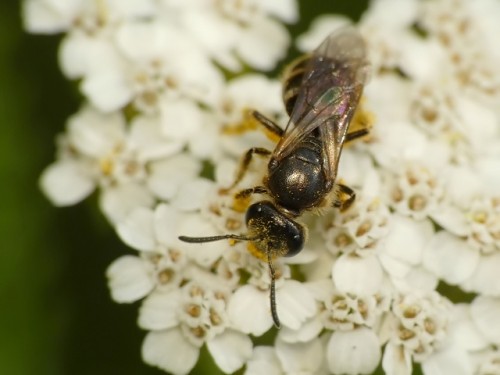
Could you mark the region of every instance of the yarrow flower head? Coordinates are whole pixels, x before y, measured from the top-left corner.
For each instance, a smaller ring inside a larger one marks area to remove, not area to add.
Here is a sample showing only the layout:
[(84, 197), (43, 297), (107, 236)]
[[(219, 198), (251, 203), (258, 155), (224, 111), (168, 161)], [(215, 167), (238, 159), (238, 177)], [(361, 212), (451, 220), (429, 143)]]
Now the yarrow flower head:
[[(28, 0), (23, 1), (24, 28), (33, 33), (63, 33), (59, 54), (60, 67), (68, 79), (77, 80), (84, 103), (57, 139), (57, 158), (40, 176), (42, 192), (57, 206), (75, 205), (96, 191), (101, 209), (121, 240), (134, 251), (113, 261), (106, 273), (112, 298), (119, 303), (140, 302), (138, 325), (147, 331), (141, 351), (145, 362), (173, 374), (187, 374), (195, 367), (204, 346), (223, 373), (243, 371), (247, 374), (370, 374), (381, 368), (388, 374), (411, 374), (416, 365), (426, 374), (493, 374), (499, 372), (500, 320), (500, 132), (500, 55), (496, 36), (500, 34), (500, 4), (492, 0), (373, 0), (356, 25), (343, 15), (320, 15), (296, 41), (298, 49), (309, 54), (336, 30), (348, 30), (361, 41), (334, 39), (343, 59), (361, 62), (352, 75), (350, 64), (327, 67), (335, 72), (336, 88), (347, 81), (350, 91), (324, 89), (321, 103), (340, 112), (352, 107), (353, 113), (339, 165), (334, 167), (335, 183), (322, 208), (316, 201), (305, 208), (282, 204), (296, 194), (288, 190), (275, 194), (269, 187), (272, 150), (291, 140), (296, 128), (283, 130), (293, 107), (301, 107), (303, 117), (323, 116), (310, 99), (331, 76), (305, 87), (306, 102), (296, 96), (304, 70), (312, 76), (321, 70), (307, 70), (307, 57), (295, 61), (280, 80), (260, 73), (272, 70), (285, 56), (292, 39), (285, 25), (298, 20), (298, 3), (293, 0), (200, 1)], [(331, 118), (314, 130), (313, 142), (332, 138)], [(339, 157), (329, 144), (308, 145), (323, 157)], [(280, 186), (304, 187), (298, 174), (279, 180)], [(285, 236), (276, 235), (277, 218), (289, 226)], [(359, 103), (346, 100), (351, 91), (360, 93), (365, 84)], [(326, 167), (303, 154), (295, 161)], [(274, 216), (268, 222), (258, 215), (269, 208)], [(288, 254), (275, 242), (287, 240)], [(281, 330), (272, 328), (280, 320)]]

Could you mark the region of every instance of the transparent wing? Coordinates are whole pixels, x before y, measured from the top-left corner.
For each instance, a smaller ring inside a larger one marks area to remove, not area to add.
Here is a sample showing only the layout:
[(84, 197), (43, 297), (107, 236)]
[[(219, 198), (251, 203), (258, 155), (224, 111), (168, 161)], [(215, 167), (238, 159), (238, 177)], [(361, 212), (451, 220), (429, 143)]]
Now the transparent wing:
[(367, 77), (368, 67), (365, 44), (359, 33), (353, 27), (347, 27), (331, 33), (313, 53), (306, 67), (295, 105), (282, 138), (273, 152), (273, 158), (279, 160), (290, 154), (302, 140), (316, 130), (322, 141), (325, 173), (334, 180), (338, 163), (347, 128), (358, 103)]

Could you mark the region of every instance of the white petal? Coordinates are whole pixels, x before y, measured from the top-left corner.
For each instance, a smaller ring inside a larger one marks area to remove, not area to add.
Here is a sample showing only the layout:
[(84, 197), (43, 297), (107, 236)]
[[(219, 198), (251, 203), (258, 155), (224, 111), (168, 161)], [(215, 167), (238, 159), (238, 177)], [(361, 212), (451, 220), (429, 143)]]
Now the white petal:
[(214, 193), (214, 187), (213, 183), (206, 179), (202, 178), (196, 178), (184, 184), (173, 201), (172, 200), (172, 205), (180, 210), (187, 211), (193, 211), (201, 208), (203, 204), (205, 204), (207, 197)]
[(383, 253), (379, 257), (380, 262), (383, 267), (388, 274), (394, 277), (399, 278), (404, 278), (411, 270), (411, 266), (405, 262), (394, 258)]
[(283, 262), (287, 264), (294, 265), (303, 265), (312, 263), (317, 260), (319, 255), (317, 250), (316, 252), (315, 249), (310, 247), (311, 246), (306, 245), (303, 250), (302, 250), (296, 255), (292, 257), (289, 257), (283, 258)]
[(146, 22), (139, 20), (122, 24), (116, 32), (116, 44), (121, 51), (127, 58), (135, 61), (141, 63), (158, 60), (162, 54), (162, 50), (168, 45), (169, 29), (158, 22)]
[[(424, 251), (423, 262), (424, 267), (433, 272), (449, 284), (456, 284), (461, 282), (470, 277), (476, 268), (479, 261), (479, 252), (473, 249), (464, 241), (444, 231), (435, 234), (432, 239), (426, 247)], [(449, 266), (453, 263), (453, 267)]]
[(61, 69), (67, 78), (74, 79), (81, 78), (88, 71), (87, 64), (86, 47), (94, 38), (88, 38), (87, 35), (80, 33), (71, 33), (63, 39), (59, 47), (58, 56)]
[(319, 339), (316, 339), (309, 342), (289, 344), (277, 339), (276, 345), (276, 353), (281, 363), (284, 372), (288, 374), (313, 374), (319, 369), (324, 359), (324, 349)]
[(108, 285), (111, 291), (111, 295), (114, 300), (119, 303), (130, 303), (139, 300), (151, 292), (154, 286), (154, 281), (151, 274), (151, 270), (147, 263), (138, 257), (132, 256), (122, 256), (113, 262), (106, 271), (106, 275), (108, 279)]
[(482, 158), (476, 162), (475, 166), (482, 181), (483, 181), (482, 185), (490, 195), (495, 196), (500, 190), (500, 162), (497, 157), (494, 158)]
[(225, 92), (225, 98), (238, 107), (257, 108), (264, 113), (271, 112), (276, 112), (282, 109), (281, 92), (281, 83), (277, 80), (272, 80), (261, 74), (245, 74), (230, 81)]
[(380, 344), (377, 335), (370, 329), (365, 327), (361, 327), (350, 331), (335, 331), (332, 335), (328, 343), (327, 350), (327, 359), (330, 370), (336, 374), (371, 374), (379, 364), (381, 356)]
[(123, 117), (120, 113), (116, 112), (109, 114), (105, 114), (90, 106), (86, 106), (75, 115), (70, 118), (68, 122), (68, 136), (71, 143), (78, 151), (88, 156), (99, 158), (105, 156), (113, 151), (119, 143), (123, 142), (125, 135), (125, 122)]
[(442, 204), (436, 211), (431, 214), (432, 218), (441, 226), (457, 236), (463, 236), (467, 235), (470, 229), (467, 219), (462, 210), (456, 206), (448, 204)]
[(197, 133), (200, 129), (204, 118), (201, 109), (193, 101), (185, 99), (180, 99), (163, 100), (160, 107), (161, 113), (161, 124), (163, 134), (168, 138), (179, 140), (184, 140), (188, 139)]
[(171, 206), (166, 204), (160, 203), (156, 208), (154, 212), (154, 228), (155, 236), (160, 243), (166, 246), (170, 246), (176, 243), (177, 238), (179, 235), (178, 228), (178, 224), (180, 220), (180, 217), (177, 210)]
[(443, 349), (432, 354), (420, 364), (425, 375), (439, 375), (444, 374), (469, 375), (474, 373), (470, 357), (463, 347), (456, 345), (448, 346)]
[(402, 161), (425, 160), (426, 153), (429, 144), (425, 135), (417, 128), (413, 125), (405, 122), (394, 122), (389, 126), (384, 126), (378, 127), (376, 136), (378, 141), (372, 148), (372, 153), (380, 164), (390, 169), (399, 165)]
[(125, 2), (121, 0), (108, 0), (109, 8), (113, 10), (117, 15), (126, 19), (133, 19), (137, 18), (139, 19), (143, 18), (154, 17), (159, 11), (156, 2), (153, 0), (129, 0)]
[(388, 343), (385, 348), (383, 357), (382, 362), (383, 369), (386, 375), (412, 375), (412, 365), (411, 358), (408, 352), (404, 350), (402, 346), (398, 346)]
[(81, 84), (81, 90), (88, 98), (94, 106), (104, 112), (109, 112), (121, 109), (132, 99), (132, 91), (125, 77), (117, 72), (113, 71), (99, 71), (101, 72), (96, 72), (86, 77)]
[(168, 329), (174, 327), (179, 323), (178, 319), (179, 309), (181, 305), (181, 290), (172, 290), (174, 291), (162, 292), (156, 291), (148, 296), (142, 303), (139, 313), (138, 323), (140, 327), (149, 330), (157, 330)]
[(148, 187), (160, 198), (167, 200), (172, 199), (177, 193), (181, 185), (197, 176), (200, 170), (200, 163), (190, 156), (184, 153), (170, 158), (155, 162), (150, 164), (150, 176), (148, 180)]
[(216, 12), (210, 11), (196, 11), (184, 12), (182, 21), (184, 25), (195, 37), (206, 50), (213, 56), (215, 60), (226, 68), (234, 71), (240, 68), (239, 61), (229, 52), (236, 43), (239, 35), (237, 28), (230, 22), (221, 17)]
[[(23, 19), (26, 30), (32, 33), (55, 33), (64, 31), (70, 27), (72, 20), (71, 15), (76, 11), (69, 6), (65, 13), (63, 9), (58, 9), (48, 2), (42, 1), (32, 1), (23, 1)], [(74, 5), (75, 2), (69, 1), (69, 4)]]
[[(400, 29), (410, 25), (414, 22), (419, 10), (418, 5), (418, 0), (407, 0), (403, 1), (397, 0), (378, 0), (378, 1), (371, 3), (369, 11), (365, 13), (362, 19), (363, 22), (372, 23), (378, 23), (381, 27), (396, 31), (398, 29)], [(391, 12), (387, 12), (387, 8), (391, 10)]]
[(476, 269), (471, 277), (462, 283), (463, 288), (468, 291), (476, 291), (483, 294), (496, 296), (500, 295), (500, 278), (498, 275), (500, 268), (500, 254), (496, 253), (488, 256), (481, 256)]
[(500, 344), (500, 298), (496, 298), (483, 296), (479, 296), (475, 298), (470, 307), (470, 313), (473, 321), (478, 329), (489, 342), (496, 345)]
[(81, 201), (91, 194), (95, 187), (95, 183), (92, 178), (88, 170), (80, 163), (71, 161), (59, 161), (52, 164), (45, 169), (40, 178), (40, 186), (42, 190), (55, 206), (67, 206), (75, 204)]
[(332, 273), (333, 282), (338, 289), (343, 292), (361, 296), (373, 295), (380, 291), (382, 285), (383, 275), (383, 270), (376, 256), (360, 257), (344, 254), (337, 259), (333, 266)]
[(391, 256), (396, 259), (406, 262), (413, 265), (420, 263), (422, 257), (422, 253), (428, 241), (432, 238), (433, 230), (433, 225), (429, 220), (425, 220), (417, 222), (409, 218), (399, 215), (393, 215), (392, 218), (389, 232), (385, 239), (385, 245), (383, 248), (384, 253)]
[(308, 281), (313, 281), (320, 280), (331, 277), (331, 272), (332, 266), (334, 259), (333, 255), (329, 252), (324, 251), (320, 252), (316, 251), (316, 255), (319, 257), (312, 263), (307, 263), (302, 265), (301, 269), (303, 273)]
[(328, 275), (328, 279), (325, 278), (308, 282), (305, 284), (309, 289), (312, 294), (316, 300), (325, 300), (331, 296), (335, 291), (335, 289), (330, 277)]
[(316, 314), (317, 308), (316, 302), (312, 294), (306, 285), (294, 280), (286, 280), (282, 286), (276, 290), (276, 302), (277, 312), (283, 326), (293, 329), (299, 329), (306, 320)]
[(207, 347), (215, 362), (220, 369), (225, 373), (232, 373), (241, 368), (252, 355), (252, 342), (249, 336), (233, 330), (225, 330), (224, 332), (213, 339), (207, 342)]
[(252, 67), (261, 70), (269, 70), (273, 68), (278, 60), (284, 57), (287, 48), (290, 42), (290, 38), (286, 29), (282, 24), (270, 19), (263, 18), (252, 23), (249, 29), (241, 36), (241, 40), (236, 44), (236, 49), (241, 57)]
[[(494, 111), (482, 104), (476, 99), (467, 97), (464, 95), (456, 95), (455, 99), (457, 115), (460, 119), (461, 123), (464, 127), (463, 131), (467, 136), (467, 142), (476, 149), (481, 150), (486, 146), (488, 141), (493, 139), (498, 138), (498, 118)], [(476, 124), (481, 123), (481, 132), (476, 132)], [(499, 190), (494, 190), (492, 191), (496, 192)]]
[(159, 118), (152, 116), (137, 116), (132, 122), (128, 139), (137, 151), (138, 152), (137, 159), (140, 161), (145, 161), (156, 160), (179, 154), (183, 146), (182, 143), (166, 139), (161, 132), (159, 121)]
[(153, 251), (156, 247), (156, 240), (153, 228), (153, 212), (150, 208), (140, 207), (133, 211), (117, 224), (117, 232), (121, 239), (128, 245), (137, 250), (144, 251)]
[(460, 345), (469, 351), (478, 351), (486, 348), (489, 344), (485, 337), (480, 332), (472, 320), (470, 312), (470, 304), (460, 304), (454, 305), (453, 314), (453, 323), (451, 326), (451, 331), (450, 335), (453, 341), (458, 345)]
[(297, 46), (299, 50), (304, 52), (313, 50), (320, 45), (321, 42), (326, 39), (327, 36), (335, 30), (348, 25), (352, 23), (347, 17), (329, 14), (327, 15), (320, 15), (314, 19), (309, 30), (297, 39)]
[(382, 192), (380, 171), (376, 169), (373, 163), (373, 159), (367, 154), (361, 154), (352, 149), (347, 148), (342, 154), (342, 157), (340, 161), (339, 171), (341, 171), (342, 179), (349, 181), (349, 185), (360, 186), (364, 189), (356, 191), (367, 201), (372, 201), (379, 200)]
[(404, 278), (399, 278), (395, 277), (391, 278), (391, 280), (396, 288), (397, 289), (403, 291), (419, 290), (432, 291), (438, 286), (439, 280), (437, 276), (428, 270), (421, 267), (412, 267), (409, 272), (405, 273)]
[(247, 363), (246, 368), (245, 375), (260, 375), (264, 374), (269, 375), (282, 375), (283, 373), (281, 369), (280, 364), (276, 355), (274, 347), (260, 346), (256, 346), (254, 350), (252, 358)]
[(234, 292), (229, 301), (227, 310), (230, 320), (235, 328), (244, 333), (251, 334), (255, 336), (260, 336), (265, 332), (270, 329), (272, 325), (272, 321), (269, 302), (269, 291), (261, 291), (250, 285), (244, 285)]
[(323, 324), (319, 318), (312, 318), (307, 321), (297, 330), (291, 329), (285, 326), (280, 329), (279, 336), (280, 340), (290, 343), (303, 342), (307, 342), (319, 336), (323, 328)]
[(465, 202), (468, 202), (476, 196), (483, 194), (484, 190), (483, 184), (473, 169), (468, 166), (448, 166), (443, 175), (443, 180), (446, 181), (446, 194), (450, 200), (460, 206)]
[(100, 207), (110, 221), (116, 223), (125, 218), (127, 214), (137, 207), (151, 207), (154, 202), (154, 200), (151, 194), (144, 186), (136, 184), (127, 184), (110, 187), (103, 190), (99, 199)]
[(96, 38), (85, 33), (75, 31), (66, 35), (61, 44), (58, 53), (58, 59), (62, 70), (66, 77), (73, 79), (81, 78), (105, 66), (115, 66), (119, 67), (122, 63), (122, 59), (117, 53), (114, 47), (108, 39), (100, 38)]
[[(200, 244), (188, 244), (178, 241), (176, 243), (178, 247), (183, 249), (190, 258), (203, 267), (208, 267), (218, 260), (221, 256), (230, 246), (227, 241), (219, 241)], [(185, 214), (185, 215), (178, 225), (178, 230), (177, 235), (187, 235), (195, 237), (214, 235), (214, 227), (204, 218), (197, 214)]]
[(188, 374), (195, 365), (199, 356), (199, 350), (188, 342), (178, 328), (165, 331), (150, 332), (146, 337), (143, 343), (142, 350), (142, 356), (145, 362), (173, 374), (180, 375)]
[(275, 1), (260, 0), (259, 6), (262, 7), (266, 14), (274, 16), (278, 18), (287, 23), (292, 23), (297, 21), (298, 15), (298, 6), (296, 1), (290, 0), (273, 0)]
[(197, 159), (201, 160), (213, 158), (213, 156), (217, 154), (220, 148), (220, 130), (215, 128), (216, 123), (213, 117), (208, 118), (206, 115), (207, 119), (204, 123), (204, 127), (197, 133), (191, 136), (188, 140), (187, 146), (190, 151)]
[[(398, 42), (405, 46), (401, 54), (400, 61), (401, 66), (405, 73), (409, 75), (414, 81), (422, 81), (432, 79), (436, 79), (436, 75), (440, 74), (441, 70), (435, 68), (446, 63), (446, 59), (447, 57), (443, 50), (442, 45), (436, 40), (424, 39), (412, 33), (403, 33), (400, 37)], [(422, 60), (421, 56), (426, 56), (426, 58)], [(398, 4), (403, 2), (393, 2)]]

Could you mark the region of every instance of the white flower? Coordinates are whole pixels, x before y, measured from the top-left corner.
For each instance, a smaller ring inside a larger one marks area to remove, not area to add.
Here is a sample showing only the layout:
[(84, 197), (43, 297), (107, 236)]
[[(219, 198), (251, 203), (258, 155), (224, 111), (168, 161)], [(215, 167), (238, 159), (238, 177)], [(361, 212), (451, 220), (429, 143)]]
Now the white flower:
[(177, 244), (177, 229), (182, 221), (183, 215), (167, 205), (161, 204), (153, 211), (148, 208), (137, 208), (126, 216), (117, 226), (117, 230), (120, 237), (126, 244), (139, 251), (139, 256), (126, 255), (119, 258), (111, 264), (107, 271), (108, 282), (113, 298), (118, 302), (133, 302), (146, 296), (155, 289), (166, 290), (177, 289), (182, 281), (188, 261), (186, 253)]
[(421, 363), (423, 369), (426, 374), (437, 373), (448, 368), (456, 368), (457, 373), (469, 374), (470, 364), (464, 347), (450, 340), (452, 322), (451, 318), (452, 306), (450, 302), (439, 296), (436, 292), (426, 293), (413, 292), (399, 297), (393, 302), (392, 313), (388, 318), (391, 334), (384, 354), (383, 365), (385, 371), (390, 374), (411, 374), (411, 360)]
[[(229, 328), (225, 307), (228, 297), (226, 288), (218, 289), (212, 288), (205, 278), (198, 276), (200, 280), (196, 282), (191, 282), (178, 289), (167, 292), (152, 293), (144, 302), (141, 308), (139, 319), (139, 326), (152, 331), (146, 336), (143, 346), (143, 357), (145, 361), (166, 371), (178, 374), (187, 374), (194, 366), (198, 358), (200, 347), (205, 343), (218, 366), (226, 373), (231, 373), (240, 368), (251, 355), (252, 344), (250, 338), (242, 333)], [(182, 349), (182, 354), (176, 351)], [(201, 271), (196, 274), (201, 275)]]
[[(261, 261), (255, 260), (253, 268), (247, 266), (246, 270), (251, 272), (251, 278), (248, 284), (237, 289), (229, 301), (228, 313), (234, 327), (243, 332), (259, 336), (270, 329), (273, 323), (271, 317), (269, 287), (270, 279), (267, 264)], [(316, 313), (316, 303), (308, 288), (297, 281), (278, 279), (276, 283), (276, 307), (279, 318), (282, 325), (293, 330), (297, 330), (310, 318)]]
[(401, 214), (410, 216), (417, 220), (421, 220), (431, 215), (438, 210), (438, 206), (443, 194), (443, 188), (440, 183), (438, 176), (427, 168), (416, 163), (408, 163), (403, 166), (403, 170), (398, 171), (394, 174), (388, 174), (386, 184), (388, 198), (387, 199), (394, 210)]
[[(423, 262), (424, 267), (431, 271), (449, 284), (458, 284), (468, 279), (473, 273), (478, 265), (480, 256), (478, 252), (473, 249), (463, 240), (445, 231), (440, 231), (435, 235), (427, 245), (424, 251)], [(449, 266), (453, 263), (453, 267)]]
[(327, 347), (327, 356), (328, 366), (331, 372), (335, 374), (371, 374), (377, 367), (381, 358), (381, 352), (379, 339), (374, 331), (365, 327), (360, 327), (350, 331), (335, 331), (329, 340)]
[(290, 344), (279, 340), (276, 341), (275, 347), (258, 346), (254, 348), (253, 355), (247, 364), (246, 375), (269, 374), (273, 375), (296, 374), (322, 374), (326, 373), (325, 367), (324, 348), (321, 339), (315, 339), (310, 342)]
[(274, 2), (270, 2), (259, 0), (246, 0), (236, 3), (226, 0), (207, 1), (203, 0), (192, 0), (180, 13), (179, 17), (176, 21), (192, 35), (206, 52), (220, 64), (233, 71), (241, 69), (241, 60), (253, 67), (258, 69), (269, 70), (273, 68), (278, 59), (282, 58), (289, 43), (289, 36), (284, 26), (273, 17), (279, 18), (288, 22), (296, 21), (296, 11), (297, 3), (293, 0), (282, 0)]
[[(79, 82), (88, 105), (69, 120), (66, 133), (59, 137), (57, 160), (45, 170), (40, 180), (43, 191), (56, 206), (72, 205), (98, 190), (100, 207), (120, 236), (136, 253), (118, 258), (106, 271), (113, 300), (123, 304), (142, 300), (138, 325), (148, 331), (142, 347), (144, 361), (176, 375), (190, 373), (204, 344), (221, 371), (231, 374), (246, 365), (246, 374), (370, 374), (381, 364), (386, 374), (411, 374), (416, 362), (425, 374), (490, 374), (498, 372), (500, 270), (500, 107), (500, 54), (498, 44), (500, 6), (492, 0), (373, 0), (357, 26), (365, 40), (372, 71), (350, 131), (367, 122), (369, 135), (344, 147), (336, 183), (346, 184), (356, 192), (356, 200), (347, 210), (319, 207), (321, 216), (302, 211), (297, 219), (309, 235), (303, 250), (296, 257), (271, 259), (275, 272), (273, 279), (266, 254), (259, 254), (251, 240), (225, 240), (225, 234), (247, 235), (245, 212), (251, 203), (276, 198), (267, 194), (252, 194), (249, 200), (235, 198), (238, 191), (266, 184), (267, 158), (255, 157), (236, 186), (232, 186), (241, 156), (252, 146), (273, 150), (278, 139), (251, 117), (252, 110), (258, 110), (284, 128), (287, 121), (281, 90), (284, 83), (249, 70), (270, 70), (283, 58), (290, 39), (283, 23), (297, 20), (296, 0), (222, 0), (96, 1), (24, 0), (24, 19), (27, 30), (43, 33), (64, 32), (59, 56), (64, 75)], [(353, 23), (344, 16), (323, 15), (296, 41), (300, 50), (312, 52), (331, 31)], [(272, 330), (270, 285), (274, 282), (276, 310), (283, 327), (275, 337), (273, 346), (255, 346), (254, 338)], [(214, 237), (193, 245), (179, 240), (177, 236)], [(470, 304), (464, 292), (476, 293)], [(281, 206), (284, 215), (293, 214)]]
[(389, 307), (390, 299), (379, 294), (358, 296), (351, 293), (345, 293), (334, 288), (333, 283), (325, 281), (315, 281), (312, 286), (316, 291), (316, 298), (320, 304), (319, 313), (319, 317), (324, 327), (331, 330), (335, 330), (350, 331), (360, 326), (375, 327), (378, 323), (384, 312), (388, 311)]
[[(361, 257), (371, 255), (375, 253), (380, 240), (384, 238), (387, 234), (390, 226), (389, 219), (389, 210), (381, 201), (379, 197), (371, 198), (361, 195), (357, 195), (356, 200), (352, 207), (344, 213), (335, 213), (332, 220), (322, 220), (321, 224), (325, 227), (320, 230), (325, 239), (325, 243), (329, 251), (334, 255), (340, 252), (347, 254), (354, 254)], [(373, 187), (370, 180), (369, 184)]]
[(498, 362), (499, 354), (495, 344), (498, 340), (496, 329), (498, 329), (498, 319), (496, 315), (496, 310), (498, 310), (498, 299), (490, 298), (477, 297), (471, 304), (463, 304), (455, 307), (453, 334), (454, 340), (456, 344), (461, 346), (467, 350), (467, 358), (469, 361), (469, 373), (480, 374), (484, 375), (498, 373)]
[(97, 107), (105, 111), (114, 110), (124, 106), (132, 101), (138, 110), (148, 112), (157, 112), (161, 106), (162, 101), (170, 98), (185, 97), (205, 103), (210, 103), (216, 95), (221, 83), (220, 74), (201, 51), (181, 31), (158, 22), (141, 20), (123, 24), (117, 29), (109, 48), (115, 50), (119, 60), (115, 63), (103, 60), (100, 65), (95, 64), (85, 75), (82, 85), (82, 90)]
[(100, 200), (101, 207), (111, 221), (116, 222), (134, 208), (151, 206), (154, 201), (153, 195), (145, 185), (148, 178), (154, 178), (148, 171), (148, 165), (151, 161), (171, 155), (179, 150), (182, 145), (174, 141), (170, 141), (161, 135), (157, 122), (153, 119), (137, 117), (128, 130), (123, 117), (119, 113), (103, 114), (90, 107), (85, 107), (69, 120), (67, 132), (60, 140), (59, 159), (42, 174), (40, 182), (44, 192), (55, 204), (64, 206), (77, 203), (85, 198), (98, 186), (102, 189)]
[(156, 8), (153, 0), (130, 0), (125, 2), (118, 0), (87, 1), (83, 0), (28, 0), (23, 3), (23, 11), (25, 28), (31, 32), (38, 33), (53, 33), (67, 31), (72, 27), (80, 28), (90, 34), (99, 31), (109, 25), (126, 19), (152, 16), (156, 10)]

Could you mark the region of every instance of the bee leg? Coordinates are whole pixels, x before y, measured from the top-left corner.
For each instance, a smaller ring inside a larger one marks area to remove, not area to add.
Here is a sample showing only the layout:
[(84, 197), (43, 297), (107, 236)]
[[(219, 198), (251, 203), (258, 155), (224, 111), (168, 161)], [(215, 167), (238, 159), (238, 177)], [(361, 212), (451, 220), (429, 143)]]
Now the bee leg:
[(252, 188), (245, 189), (237, 193), (235, 196), (236, 199), (245, 199), (252, 195), (253, 194), (263, 194), (267, 193), (267, 191), (266, 187), (262, 186), (256, 186)]
[(234, 181), (230, 187), (221, 189), (219, 191), (220, 194), (226, 194), (236, 186), (243, 178), (248, 170), (249, 165), (252, 160), (254, 154), (262, 156), (267, 156), (271, 155), (271, 151), (264, 148), (255, 147), (248, 150), (245, 154), (241, 161), (236, 177)]
[(261, 125), (265, 127), (269, 134), (267, 134), (270, 139), (277, 142), (283, 136), (284, 132), (284, 130), (271, 120), (259, 112), (257, 111), (252, 111), (251, 114)]
[(245, 212), (248, 207), (250, 203), (250, 196), (253, 194), (263, 194), (267, 193), (267, 189), (263, 186), (255, 186), (255, 187), (242, 190), (234, 196), (233, 207), (234, 210), (240, 212)]
[(360, 129), (346, 134), (345, 143), (347, 143), (354, 140), (364, 136), (368, 134), (370, 130), (366, 129)]
[(334, 207), (338, 208), (342, 211), (346, 210), (352, 205), (355, 200), (356, 195), (354, 191), (346, 185), (340, 184), (335, 184), (336, 192), (337, 197), (333, 204)]

